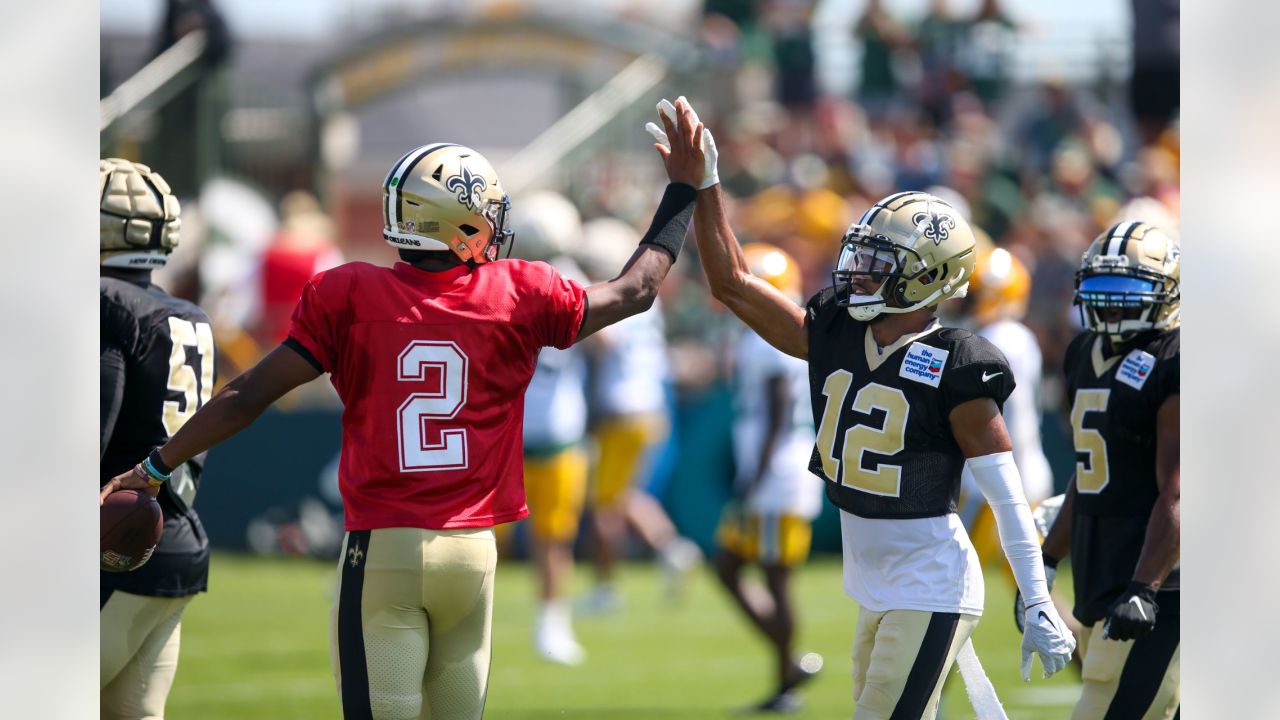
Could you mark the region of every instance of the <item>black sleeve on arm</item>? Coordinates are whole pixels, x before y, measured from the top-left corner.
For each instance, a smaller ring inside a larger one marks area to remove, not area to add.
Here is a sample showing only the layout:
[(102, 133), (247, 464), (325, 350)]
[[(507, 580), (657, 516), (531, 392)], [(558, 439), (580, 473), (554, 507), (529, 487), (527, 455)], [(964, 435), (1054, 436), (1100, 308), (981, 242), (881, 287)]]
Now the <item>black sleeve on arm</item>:
[(298, 354), (318, 371), (322, 374), (326, 373), (327, 371), (307, 348), (298, 341), (292, 337), (288, 337), (280, 344), (289, 348)]
[(126, 372), (123, 352), (116, 344), (102, 344), (100, 350), (100, 458), (104, 455), (111, 438), (114, 427), (118, 419), (123, 399)]
[(677, 259), (689, 227), (698, 191), (689, 184), (672, 182), (668, 184), (649, 228), (641, 240), (641, 244), (653, 244), (661, 248), (671, 256), (673, 263)]

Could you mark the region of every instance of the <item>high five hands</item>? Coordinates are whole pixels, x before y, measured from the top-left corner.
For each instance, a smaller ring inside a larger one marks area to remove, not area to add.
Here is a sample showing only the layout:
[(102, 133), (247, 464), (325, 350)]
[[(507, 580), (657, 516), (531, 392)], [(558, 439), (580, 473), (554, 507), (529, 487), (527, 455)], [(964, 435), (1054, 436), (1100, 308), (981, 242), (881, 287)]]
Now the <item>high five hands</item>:
[(674, 105), (666, 99), (661, 100), (657, 106), (662, 127), (652, 122), (646, 123), (645, 129), (656, 140), (654, 147), (663, 158), (670, 182), (683, 182), (702, 190), (719, 183), (717, 168), (718, 152), (712, 135), (703, 125), (685, 97), (681, 95)]

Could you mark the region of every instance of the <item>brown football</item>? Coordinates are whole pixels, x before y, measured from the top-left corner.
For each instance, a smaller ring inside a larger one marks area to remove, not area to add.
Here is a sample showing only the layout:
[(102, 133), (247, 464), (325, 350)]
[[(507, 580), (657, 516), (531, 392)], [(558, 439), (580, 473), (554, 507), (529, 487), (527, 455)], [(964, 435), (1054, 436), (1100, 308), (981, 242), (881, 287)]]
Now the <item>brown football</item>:
[(110, 572), (121, 572), (133, 570), (141, 566), (149, 559), (163, 532), (163, 514), (158, 502), (147, 493), (135, 490), (121, 490), (111, 494), (101, 506), (100, 521), (101, 569)]

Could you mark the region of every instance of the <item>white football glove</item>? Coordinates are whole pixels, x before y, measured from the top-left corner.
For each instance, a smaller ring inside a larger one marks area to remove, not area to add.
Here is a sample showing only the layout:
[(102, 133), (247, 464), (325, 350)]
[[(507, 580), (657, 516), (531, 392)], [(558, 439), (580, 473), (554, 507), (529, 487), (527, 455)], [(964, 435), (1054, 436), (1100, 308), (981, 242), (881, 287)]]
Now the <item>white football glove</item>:
[[(704, 127), (701, 144), (701, 148), (704, 153), (704, 172), (702, 180), (697, 189), (705, 189), (719, 183), (717, 166), (718, 152), (714, 139), (710, 131)], [(664, 130), (657, 123), (647, 122), (644, 129), (660, 144), (670, 150), (670, 141)], [(674, 125), (676, 121), (676, 108), (672, 103), (664, 98), (657, 105), (658, 111), (665, 116)], [(696, 113), (683, 95), (676, 102), (683, 102), (689, 109), (691, 122), (695, 125), (700, 121)]]
[(1021, 646), (1022, 654), (1021, 674), (1024, 681), (1029, 681), (1033, 656), (1039, 654), (1046, 679), (1061, 669), (1070, 661), (1076, 645), (1074, 638), (1051, 601), (1038, 604), (1027, 609), (1024, 617), (1025, 629)]
[[(1016, 626), (1019, 632), (1025, 632), (1025, 619), (1026, 609), (1022, 594), (1019, 589), (1015, 594), (1014, 613)], [(1056, 575), (1056, 568), (1045, 564), (1044, 571), (1047, 589), (1052, 592)]]

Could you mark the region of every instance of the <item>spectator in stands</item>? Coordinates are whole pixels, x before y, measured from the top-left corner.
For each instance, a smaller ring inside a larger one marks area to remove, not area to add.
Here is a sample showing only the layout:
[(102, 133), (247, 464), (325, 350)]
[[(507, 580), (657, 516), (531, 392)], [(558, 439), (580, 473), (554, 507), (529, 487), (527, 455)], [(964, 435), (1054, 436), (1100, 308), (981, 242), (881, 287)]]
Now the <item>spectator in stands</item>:
[(882, 0), (869, 0), (866, 10), (854, 27), (853, 34), (861, 44), (862, 55), (857, 99), (871, 117), (880, 118), (900, 96), (903, 84), (897, 66), (897, 54), (912, 42), (907, 29), (886, 10)]

